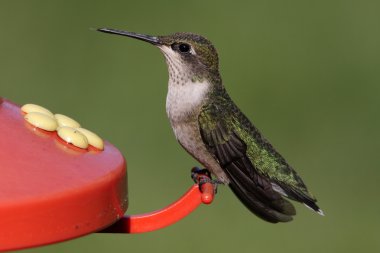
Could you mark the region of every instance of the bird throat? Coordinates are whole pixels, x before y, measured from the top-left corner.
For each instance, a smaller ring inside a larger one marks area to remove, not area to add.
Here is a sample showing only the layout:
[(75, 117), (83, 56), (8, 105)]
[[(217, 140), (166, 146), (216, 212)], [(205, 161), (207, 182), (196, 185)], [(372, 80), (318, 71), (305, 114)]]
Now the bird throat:
[(165, 56), (168, 67), (169, 75), (168, 90), (166, 102), (166, 110), (171, 123), (178, 123), (183, 121), (185, 122), (194, 119), (198, 116), (199, 111), (206, 101), (210, 89), (210, 85), (207, 79), (201, 79), (190, 69), (187, 66), (179, 56), (175, 55), (175, 53), (169, 49), (161, 48), (161, 50)]
[(207, 81), (201, 82), (188, 79), (178, 81), (178, 78), (169, 78), (167, 98), (166, 101), (166, 109), (169, 119), (173, 122), (186, 122), (190, 120), (196, 120), (198, 114), (201, 108), (207, 100), (208, 94), (210, 89), (210, 85)]

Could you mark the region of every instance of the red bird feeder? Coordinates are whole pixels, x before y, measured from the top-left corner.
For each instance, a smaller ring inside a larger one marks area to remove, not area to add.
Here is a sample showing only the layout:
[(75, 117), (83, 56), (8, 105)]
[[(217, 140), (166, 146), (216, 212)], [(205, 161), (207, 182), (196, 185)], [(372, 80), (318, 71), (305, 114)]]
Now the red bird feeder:
[[(7, 100), (0, 98), (0, 251), (20, 249), (57, 242), (74, 238), (95, 232), (120, 233), (141, 233), (156, 230), (172, 224), (188, 215), (202, 203), (208, 204), (212, 202), (214, 195), (214, 186), (210, 183), (203, 183), (200, 190), (198, 184), (193, 185), (180, 199), (163, 209), (146, 214), (139, 215), (123, 216), (128, 206), (127, 178), (126, 163), (121, 153), (111, 143), (105, 142), (103, 152), (90, 146), (86, 149), (80, 149), (66, 143), (58, 136), (56, 131), (49, 132), (35, 127), (25, 121), (20, 107)], [(209, 182), (209, 177), (201, 173), (196, 180)]]

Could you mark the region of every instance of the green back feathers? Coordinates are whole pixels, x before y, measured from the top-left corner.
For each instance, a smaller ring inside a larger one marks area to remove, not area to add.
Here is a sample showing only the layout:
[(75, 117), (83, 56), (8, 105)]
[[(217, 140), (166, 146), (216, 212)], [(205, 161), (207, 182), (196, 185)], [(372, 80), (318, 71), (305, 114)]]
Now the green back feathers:
[[(199, 118), (199, 122), (202, 136), (210, 152), (214, 155), (231, 179), (233, 191), (238, 195), (252, 190), (251, 197), (242, 196), (238, 196), (246, 205), (250, 209), (261, 217), (269, 221), (272, 219), (282, 221), (288, 221), (288, 216), (282, 217), (282, 215), (289, 215), (293, 213), (294, 209), (291, 204), (281, 198), (279, 192), (290, 198), (304, 203), (318, 212), (319, 210), (315, 203), (315, 199), (308, 191), (302, 180), (293, 169), (285, 160), (261, 134), (258, 130), (236, 106), (223, 89), (215, 89), (214, 92), (219, 93), (210, 96), (209, 100), (202, 109)], [(265, 206), (271, 207), (273, 212), (274, 217), (263, 217), (258, 214), (257, 205), (259, 202)], [(265, 188), (265, 193), (258, 191)]]

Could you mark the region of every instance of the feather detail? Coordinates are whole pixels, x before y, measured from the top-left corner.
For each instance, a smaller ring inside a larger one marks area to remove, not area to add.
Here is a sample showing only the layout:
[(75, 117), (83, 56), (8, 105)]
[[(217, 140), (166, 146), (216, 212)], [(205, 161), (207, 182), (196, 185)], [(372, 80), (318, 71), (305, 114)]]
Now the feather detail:
[(234, 193), (249, 210), (264, 220), (275, 223), (278, 222), (289, 222), (296, 213), (294, 206), (290, 202), (282, 197), (286, 197), (303, 203), (312, 209), (320, 213), (323, 213), (316, 204), (316, 200), (309, 193), (301, 179), (291, 167), (287, 164), (285, 160), (272, 146), (237, 108), (229, 98), (227, 94), (224, 94), (228, 97), (218, 96), (203, 107), (198, 118), (201, 136), (209, 152), (214, 156), (229, 179), (230, 182), (229, 186)]

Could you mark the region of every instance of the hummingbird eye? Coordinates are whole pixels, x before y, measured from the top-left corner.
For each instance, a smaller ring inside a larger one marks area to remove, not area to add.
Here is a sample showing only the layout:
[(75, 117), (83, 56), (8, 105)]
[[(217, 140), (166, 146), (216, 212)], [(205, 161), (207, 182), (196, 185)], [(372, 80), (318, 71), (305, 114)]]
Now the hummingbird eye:
[(186, 53), (190, 51), (190, 45), (183, 43), (179, 45), (179, 50), (184, 53)]
[(191, 48), (192, 47), (188, 44), (184, 43), (175, 43), (171, 45), (172, 49), (178, 51), (182, 53), (189, 53)]

